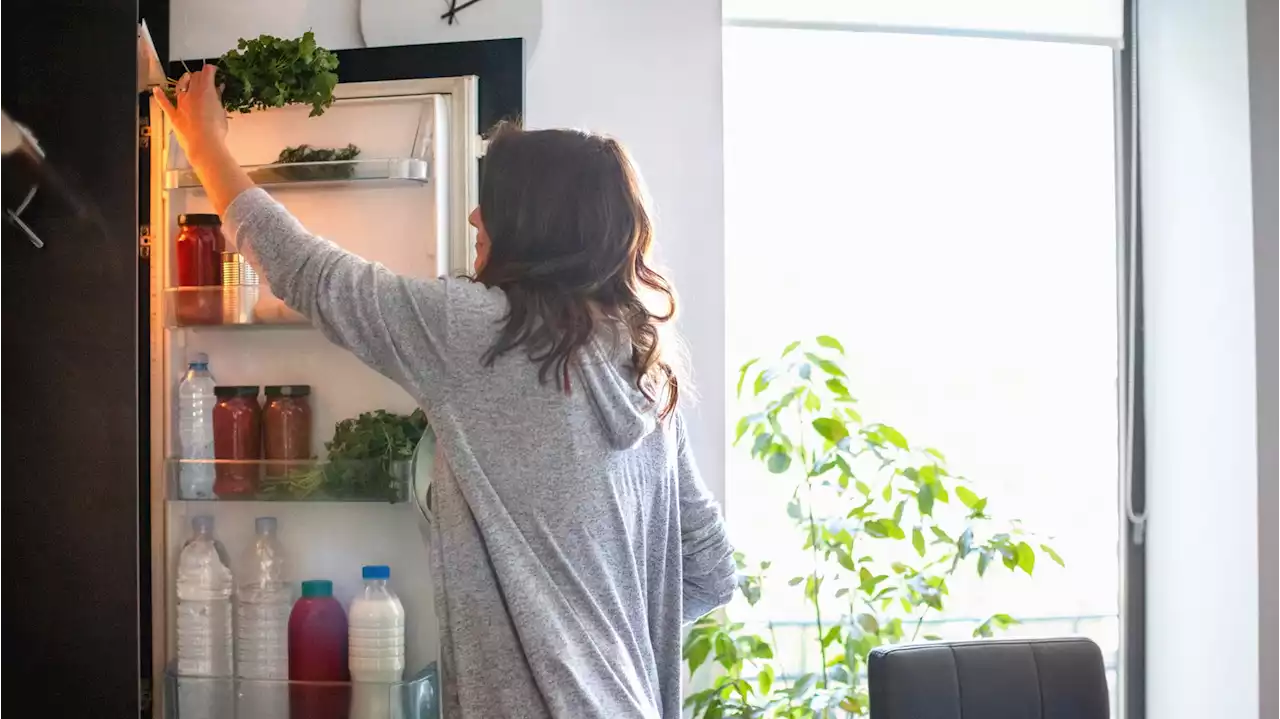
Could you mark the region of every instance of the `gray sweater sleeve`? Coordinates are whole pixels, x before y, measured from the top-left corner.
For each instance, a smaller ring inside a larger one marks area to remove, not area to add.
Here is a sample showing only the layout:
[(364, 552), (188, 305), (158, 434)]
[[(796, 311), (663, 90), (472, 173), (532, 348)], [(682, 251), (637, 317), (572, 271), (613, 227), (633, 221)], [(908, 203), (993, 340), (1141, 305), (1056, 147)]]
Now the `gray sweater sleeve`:
[(302, 224), (260, 188), (252, 188), (240, 194), (225, 211), (226, 224), (241, 252), (255, 261), (273, 291), (285, 304), (309, 318), (332, 342), (352, 352), (366, 364), (405, 387), (416, 389), (421, 396), (438, 398), (450, 370), (447, 352), (450, 330), (450, 293), (448, 280), (402, 277), (308, 232)]
[(683, 584), (683, 622), (689, 623), (728, 603), (732, 597), (737, 583), (736, 570), (732, 547), (728, 539), (719, 507), (702, 480), (686, 436), (683, 418), (677, 416), (677, 460)]

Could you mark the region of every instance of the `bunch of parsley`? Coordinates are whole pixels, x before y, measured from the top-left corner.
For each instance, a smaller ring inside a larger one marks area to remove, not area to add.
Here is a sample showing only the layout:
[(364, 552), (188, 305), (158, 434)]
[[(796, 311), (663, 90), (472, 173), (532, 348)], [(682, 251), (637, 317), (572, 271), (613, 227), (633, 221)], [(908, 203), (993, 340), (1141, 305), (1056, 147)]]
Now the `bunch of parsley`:
[(333, 92), (338, 80), (336, 72), (339, 62), (335, 54), (317, 45), (313, 32), (308, 31), (299, 38), (290, 40), (264, 35), (252, 40), (240, 39), (237, 47), (221, 56), (216, 63), (220, 68), (218, 79), (223, 86), (222, 97), (224, 107), (229, 111), (249, 112), (255, 109), (276, 108), (292, 104), (311, 105), (311, 117), (322, 115), (334, 102)]

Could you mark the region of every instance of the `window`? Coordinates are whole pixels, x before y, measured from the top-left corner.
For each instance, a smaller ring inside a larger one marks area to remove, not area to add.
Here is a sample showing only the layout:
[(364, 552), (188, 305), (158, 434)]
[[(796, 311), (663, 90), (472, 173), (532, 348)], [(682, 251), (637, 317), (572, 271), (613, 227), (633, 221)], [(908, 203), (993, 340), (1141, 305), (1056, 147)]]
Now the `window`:
[[(989, 494), (992, 512), (1052, 537), (1067, 567), (1040, 566), (1032, 578), (998, 571), (984, 580), (952, 584), (949, 611), (935, 622), (935, 634), (962, 637), (993, 612), (1006, 612), (1023, 621), (1007, 635), (1088, 635), (1102, 646), (1113, 681), (1118, 643), (1117, 323), (1114, 50), (1104, 46), (965, 37), (727, 26), (724, 36), (724, 79), (728, 357), (733, 369), (750, 357), (777, 354), (789, 341), (826, 333), (842, 339), (854, 370), (849, 383), (865, 414), (891, 423), (913, 440), (944, 449), (952, 466)], [(727, 503), (738, 547), (754, 559), (771, 559), (780, 566), (806, 561), (783, 509), (790, 494), (740, 447), (729, 450)], [(810, 631), (801, 595), (785, 586), (786, 569), (756, 609), (792, 632)], [(731, 403), (731, 419), (747, 411)]]

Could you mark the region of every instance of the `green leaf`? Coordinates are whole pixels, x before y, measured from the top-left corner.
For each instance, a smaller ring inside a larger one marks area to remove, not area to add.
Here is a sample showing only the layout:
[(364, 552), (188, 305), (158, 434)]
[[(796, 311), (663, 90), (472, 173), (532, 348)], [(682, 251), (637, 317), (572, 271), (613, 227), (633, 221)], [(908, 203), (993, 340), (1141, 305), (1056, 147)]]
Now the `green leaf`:
[(926, 448), (924, 451), (938, 459), (940, 461), (944, 463), (947, 461), (943, 453), (936, 449), (932, 448)]
[(798, 373), (800, 378), (806, 381), (810, 380), (812, 373), (812, 365), (805, 363), (799, 366)]
[(751, 422), (749, 417), (744, 417), (739, 420), (736, 429), (733, 444), (736, 446), (751, 426)]
[(929, 484), (922, 484), (917, 494), (917, 503), (919, 512), (923, 516), (931, 516), (934, 503), (934, 497), (933, 486)]
[(866, 484), (860, 480), (856, 480), (855, 485), (856, 489), (862, 494), (869, 497), (871, 493), (871, 488)]
[(798, 520), (803, 518), (804, 516), (802, 507), (798, 498), (794, 498), (787, 503), (787, 515), (793, 519)]
[(774, 671), (772, 665), (765, 665), (759, 672), (757, 676), (757, 681), (761, 697), (768, 697), (771, 692), (774, 678)]
[(771, 369), (767, 369), (758, 374), (753, 387), (754, 395), (758, 396), (766, 390), (767, 390), (770, 384), (777, 376), (777, 372)]
[(909, 448), (907, 440), (899, 431), (892, 427), (887, 425), (882, 424), (877, 427), (877, 430), (882, 437), (891, 444), (901, 450), (906, 450)]
[(807, 392), (804, 402), (804, 406), (805, 410), (811, 413), (815, 413), (820, 411), (822, 406), (821, 399), (818, 395), (812, 392)]
[(930, 529), (939, 541), (949, 544), (953, 544), (956, 542), (943, 530), (936, 526), (931, 526)]
[(956, 495), (966, 507), (972, 509), (978, 505), (982, 500), (976, 493), (964, 486), (956, 485), (954, 489)]
[(823, 647), (827, 647), (832, 644), (840, 641), (843, 628), (838, 624), (831, 627), (821, 639), (821, 643)]
[(1017, 561), (1017, 566), (1029, 575), (1032, 575), (1034, 570), (1036, 560), (1033, 548), (1027, 542), (1019, 542), (1016, 547)]
[(794, 341), (786, 346), (781, 355), (784, 358), (796, 349), (801, 345), (801, 341)]
[(985, 550), (980, 553), (978, 561), (977, 568), (978, 576), (983, 577), (992, 559), (992, 555), (990, 550)]
[(704, 664), (712, 648), (712, 643), (709, 637), (701, 637), (688, 647), (686, 647), (685, 656), (689, 666), (689, 670), (691, 674)]
[(1047, 555), (1056, 563), (1060, 566), (1065, 567), (1065, 564), (1063, 560), (1054, 549), (1045, 544), (1041, 544), (1040, 547), (1041, 551)]
[(756, 436), (751, 453), (751, 457), (763, 456), (774, 443), (774, 436), (768, 432), (763, 432)]
[(844, 383), (840, 379), (832, 378), (826, 381), (826, 388), (841, 399), (851, 399), (850, 391)]
[(870, 634), (877, 634), (880, 630), (880, 624), (874, 615), (867, 613), (859, 613), (856, 618), (857, 625)]
[(798, 679), (790, 689), (788, 693), (794, 698), (798, 698), (805, 697), (812, 693), (818, 682), (818, 677), (813, 674), (805, 674)]
[(847, 377), (846, 373), (835, 363), (830, 360), (821, 357), (813, 353), (805, 353), (806, 358), (815, 365), (822, 369), (826, 373), (832, 377), (843, 378)]
[(959, 554), (962, 559), (966, 557), (972, 549), (973, 532), (972, 527), (967, 527), (961, 535), (957, 543)]
[(792, 461), (790, 455), (784, 452), (775, 452), (769, 456), (767, 463), (768, 470), (772, 473), (777, 474), (782, 474), (788, 470)]
[(845, 349), (839, 341), (833, 337), (825, 335), (817, 337), (817, 344), (822, 347), (835, 350), (843, 356), (845, 353)]
[(818, 433), (830, 442), (834, 444), (849, 436), (848, 431), (844, 424), (837, 420), (824, 417), (813, 420), (812, 425)]
[(817, 596), (821, 584), (821, 580), (813, 575), (806, 577), (804, 593), (805, 599), (812, 602)]
[(903, 518), (906, 504), (906, 499), (896, 504), (893, 516), (893, 522), (896, 524), (900, 524)]
[(751, 359), (740, 367), (739, 374), (739, 378), (737, 384), (737, 396), (741, 396), (746, 376), (750, 368), (760, 360), (756, 359)]
[(913, 545), (919, 556), (924, 557), (926, 553), (926, 546), (924, 536), (919, 527), (913, 529), (912, 536)]

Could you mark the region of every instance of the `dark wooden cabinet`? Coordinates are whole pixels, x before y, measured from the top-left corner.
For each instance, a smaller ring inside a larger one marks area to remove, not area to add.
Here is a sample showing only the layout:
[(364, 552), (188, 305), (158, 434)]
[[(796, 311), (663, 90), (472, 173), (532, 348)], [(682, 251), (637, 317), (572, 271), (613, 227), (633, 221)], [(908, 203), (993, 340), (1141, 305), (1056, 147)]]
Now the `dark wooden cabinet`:
[(36, 702), (41, 716), (137, 717), (139, 713), (139, 369), (137, 189), (136, 0), (16, 0), (5, 4), (4, 15), (10, 34), (3, 47), (3, 107), (11, 117), (29, 127), (71, 192), (43, 185), (24, 217), (46, 244), (39, 250), (8, 222), (3, 228), (3, 443), (3, 671), (5, 712)]

